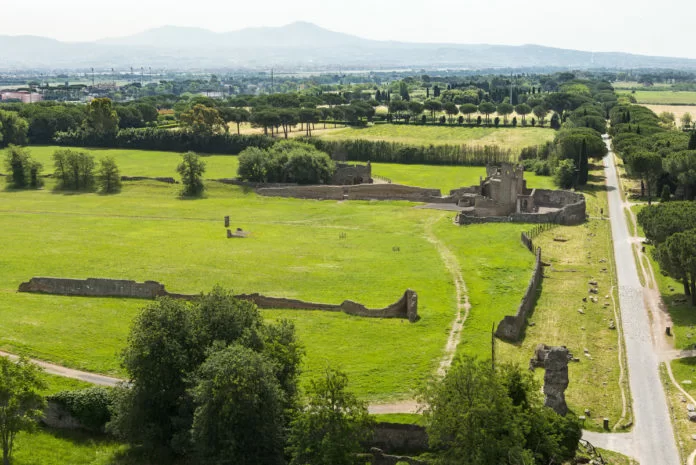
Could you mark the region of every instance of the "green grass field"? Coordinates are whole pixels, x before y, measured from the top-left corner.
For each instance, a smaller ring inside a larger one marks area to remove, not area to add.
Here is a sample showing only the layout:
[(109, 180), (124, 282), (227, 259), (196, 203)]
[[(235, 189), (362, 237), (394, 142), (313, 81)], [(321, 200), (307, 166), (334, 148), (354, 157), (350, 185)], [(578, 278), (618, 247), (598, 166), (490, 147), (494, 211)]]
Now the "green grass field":
[[(486, 177), (485, 167), (457, 166), (423, 165), (390, 164), (384, 163), (372, 163), (373, 174), (391, 179), (393, 183), (440, 189), (442, 194), (447, 195), (451, 189), (467, 186), (478, 185), (481, 177)], [(548, 176), (538, 176), (531, 172), (525, 172), (525, 178), (530, 188), (551, 189), (555, 188), (552, 177)]]
[(638, 90), (633, 94), (639, 104), (669, 104), (673, 105), (677, 104), (690, 105), (696, 104), (696, 92), (690, 91), (671, 91), (667, 90), (649, 91), (642, 91)]
[(318, 137), (329, 140), (349, 140), (354, 139), (383, 140), (391, 142), (397, 142), (414, 145), (469, 145), (474, 146), (497, 145), (517, 151), (524, 147), (539, 145), (552, 140), (556, 132), (547, 128), (482, 128), (406, 125), (397, 125), (383, 124), (370, 126), (366, 128), (345, 128), (318, 133)]

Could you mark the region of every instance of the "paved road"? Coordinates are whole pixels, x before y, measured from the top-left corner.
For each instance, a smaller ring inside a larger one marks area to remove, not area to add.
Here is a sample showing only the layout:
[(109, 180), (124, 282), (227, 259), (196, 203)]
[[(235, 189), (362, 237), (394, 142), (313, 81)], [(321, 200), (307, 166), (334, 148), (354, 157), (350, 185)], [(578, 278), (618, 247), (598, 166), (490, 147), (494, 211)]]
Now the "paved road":
[(613, 238), (619, 289), (619, 300), (622, 318), (635, 423), (633, 434), (635, 454), (631, 454), (643, 465), (676, 465), (680, 463), (664, 390), (659, 377), (659, 357), (651, 336), (650, 323), (634, 258), (618, 185), (618, 179), (612, 152), (605, 159), (605, 172), (607, 180), (609, 211)]

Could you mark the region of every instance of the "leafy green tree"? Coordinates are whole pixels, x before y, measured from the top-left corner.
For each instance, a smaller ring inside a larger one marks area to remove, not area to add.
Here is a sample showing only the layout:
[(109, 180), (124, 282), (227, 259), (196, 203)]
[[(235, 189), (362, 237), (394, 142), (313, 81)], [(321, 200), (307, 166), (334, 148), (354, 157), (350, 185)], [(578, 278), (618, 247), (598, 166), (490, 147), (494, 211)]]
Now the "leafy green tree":
[(471, 116), (472, 114), (477, 112), (478, 108), (476, 104), (470, 103), (466, 103), (461, 105), (459, 109), (462, 114), (466, 115), (467, 123), (471, 123)]
[(644, 151), (640, 151), (630, 156), (627, 161), (632, 174), (641, 178), (641, 196), (645, 196), (645, 187), (647, 186), (648, 203), (650, 204), (652, 199), (652, 192), (651, 188), (656, 182), (663, 171), (662, 166), (662, 157), (658, 154)]
[(668, 237), (664, 243), (659, 244), (655, 251), (654, 255), (660, 265), (661, 270), (675, 278), (683, 281), (685, 294), (691, 295), (691, 302), (692, 306), (696, 306), (696, 229), (691, 229), (683, 232), (678, 232)]
[(291, 465), (353, 465), (355, 461), (355, 454), (361, 451), (361, 443), (370, 437), (373, 424), (365, 403), (361, 402), (347, 389), (348, 379), (345, 373), (327, 367), (324, 377), (311, 381), (308, 391), (308, 405), (298, 412), (291, 425), (289, 441), (289, 451), (292, 456)]
[(283, 402), (283, 392), (275, 375), (271, 362), (261, 354), (244, 346), (233, 344), (210, 355), (196, 372), (196, 384), (192, 390), (193, 401), (196, 406), (193, 419), (192, 436), (196, 451), (204, 463), (216, 464), (231, 463), (242, 465), (255, 465), (259, 464), (284, 465)]
[(410, 101), (408, 104), (408, 110), (414, 120), (415, 121), (424, 111), (424, 106), (421, 102)]
[(280, 124), (280, 118), (277, 109), (265, 107), (260, 108), (254, 108), (254, 109), (250, 116), (250, 121), (253, 127), (262, 127), (264, 130), (264, 135), (268, 135), (268, 129), (271, 129), (271, 135), (273, 135), (273, 128)]
[(3, 465), (10, 465), (16, 436), (21, 431), (32, 431), (36, 429), (38, 420), (43, 416), (43, 409), (45, 405), (45, 401), (40, 391), (46, 388), (41, 376), (41, 369), (23, 358), (15, 362), (6, 357), (0, 357), (0, 440), (3, 452)]
[(188, 197), (194, 197), (199, 196), (204, 192), (205, 188), (203, 181), (203, 175), (205, 171), (205, 162), (202, 161), (198, 155), (193, 152), (187, 152), (182, 157), (182, 162), (177, 166), (177, 171), (181, 177), (183, 186), (182, 195)]
[(556, 167), (554, 173), (554, 181), (560, 188), (568, 189), (572, 187), (574, 183), (575, 179), (575, 163), (571, 159), (566, 159), (560, 161)]
[(28, 149), (19, 147), (11, 144), (5, 153), (5, 166), (10, 175), (8, 178), (8, 184), (15, 189), (38, 188), (43, 185), (43, 181), (39, 176), (42, 168), (41, 164), (32, 159)]
[(99, 187), (102, 193), (109, 194), (118, 192), (121, 188), (121, 180), (118, 167), (113, 157), (109, 156), (101, 158), (97, 176)]
[(673, 202), (663, 203), (643, 208), (637, 215), (637, 219), (644, 231), (647, 239), (655, 244), (659, 244), (665, 242), (669, 236), (679, 232), (683, 232), (692, 229), (696, 229), (696, 202), (686, 201), (671, 201)]
[(20, 117), (16, 112), (0, 110), (0, 148), (10, 145), (26, 145), (28, 142), (27, 133), (28, 135), (28, 121)]
[(691, 131), (690, 135), (687, 149), (690, 150), (696, 150), (696, 130), (692, 131)]
[(409, 101), (410, 97), (407, 83), (403, 81), (402, 80), (399, 84), (399, 94), (403, 101)]
[(522, 116), (522, 124), (526, 126), (526, 115), (530, 114), (532, 112), (532, 108), (528, 105), (524, 103), (520, 104), (519, 104), (515, 107), (515, 111), (517, 114)]
[(235, 123), (237, 127), (237, 134), (240, 134), (240, 125), (245, 122), (249, 122), (250, 114), (246, 109), (242, 108), (234, 108), (230, 115), (230, 121)]
[(278, 114), (279, 122), (284, 132), (284, 136), (287, 140), (289, 130), (298, 123), (299, 119), (298, 116), (298, 112), (294, 109), (287, 108), (283, 108), (278, 110)]
[(670, 153), (663, 161), (664, 170), (670, 174), (684, 189), (686, 199), (693, 199), (696, 192), (696, 150), (689, 150)]
[(401, 119), (403, 116), (403, 112), (407, 111), (408, 107), (408, 103), (403, 100), (392, 99), (389, 103), (388, 108), (389, 113), (393, 115), (397, 120)]
[(456, 116), (459, 112), (457, 105), (451, 102), (447, 102), (443, 105), (443, 109), (448, 116), (448, 120), (450, 124), (452, 123), (454, 116)]
[(561, 127), (561, 123), (560, 118), (558, 113), (554, 112), (551, 118), (550, 122), (550, 126), (552, 129), (559, 130)]
[[(303, 108), (299, 110), (298, 115), (299, 121), (304, 125), (307, 137), (311, 137), (311, 132), (314, 124), (319, 121), (320, 113), (319, 111), (313, 108)], [(371, 108), (369, 104), (366, 103), (364, 104)]]
[(435, 123), (435, 112), (438, 112), (442, 110), (442, 104), (439, 100), (429, 99), (431, 100), (426, 100), (424, 103), (424, 108), (431, 113), (431, 121)]
[(83, 191), (89, 191), (93, 189), (95, 182), (94, 169), (95, 165), (94, 158), (90, 153), (68, 149), (59, 149), (54, 152), (53, 157), (55, 170), (54, 175), (58, 180), (57, 188), (66, 190)]
[(485, 117), (486, 124), (490, 124), (490, 117), (489, 119), (490, 114), (495, 112), (496, 111), (496, 107), (493, 103), (489, 102), (482, 102), (478, 107), (479, 112), (484, 113)]
[(179, 117), (184, 129), (195, 134), (209, 135), (227, 132), (227, 126), (217, 109), (201, 104), (196, 104), (190, 109), (182, 113)]
[(671, 200), (671, 191), (669, 186), (665, 184), (663, 187), (661, 194), (661, 201), (663, 202), (667, 202)]
[(504, 117), (503, 118), (504, 125), (507, 125), (507, 120), (509, 115), (513, 113), (514, 109), (513, 105), (509, 103), (502, 103), (497, 106), (496, 112)]
[(85, 120), (87, 129), (101, 136), (115, 136), (119, 127), (119, 118), (117, 113), (112, 106), (112, 101), (108, 98), (94, 98), (89, 104), (87, 108), (87, 119)]
[(538, 118), (540, 126), (544, 127), (546, 115), (548, 114), (548, 109), (542, 105), (538, 105), (534, 107), (533, 111), (534, 115)]

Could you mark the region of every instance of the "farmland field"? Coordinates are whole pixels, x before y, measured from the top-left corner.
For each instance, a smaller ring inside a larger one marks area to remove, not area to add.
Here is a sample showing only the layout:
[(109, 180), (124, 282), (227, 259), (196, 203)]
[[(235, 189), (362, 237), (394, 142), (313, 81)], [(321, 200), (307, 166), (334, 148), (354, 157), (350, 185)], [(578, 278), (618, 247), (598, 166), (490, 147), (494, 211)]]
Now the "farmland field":
[(474, 146), (497, 145), (517, 151), (524, 147), (542, 144), (553, 139), (555, 135), (555, 131), (545, 128), (499, 128), (431, 126), (382, 124), (370, 126), (366, 128), (355, 128), (351, 127), (316, 133), (317, 137), (329, 140), (349, 140), (354, 139), (383, 140), (391, 142), (397, 142), (414, 145), (460, 145), (464, 144)]
[(677, 104), (684, 105), (692, 105), (696, 104), (696, 92), (690, 91), (673, 91), (665, 90), (663, 91), (636, 91), (634, 95), (639, 104), (656, 104), (673, 105)]
[(682, 116), (686, 113), (691, 113), (692, 119), (696, 117), (696, 105), (656, 105), (645, 104), (642, 105), (648, 108), (656, 114), (658, 115), (663, 112), (667, 112), (675, 114), (675, 121), (679, 126)]

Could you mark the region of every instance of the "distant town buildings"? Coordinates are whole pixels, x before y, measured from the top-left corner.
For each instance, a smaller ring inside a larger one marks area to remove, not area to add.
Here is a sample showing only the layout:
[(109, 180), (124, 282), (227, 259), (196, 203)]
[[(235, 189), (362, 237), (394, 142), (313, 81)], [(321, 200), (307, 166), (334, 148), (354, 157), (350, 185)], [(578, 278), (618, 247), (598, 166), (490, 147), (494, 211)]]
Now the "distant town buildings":
[(9, 91), (0, 91), (0, 100), (4, 101), (11, 100), (15, 100), (20, 101), (23, 103), (34, 103), (43, 100), (43, 96), (39, 93), (26, 91), (16, 91), (13, 90)]

